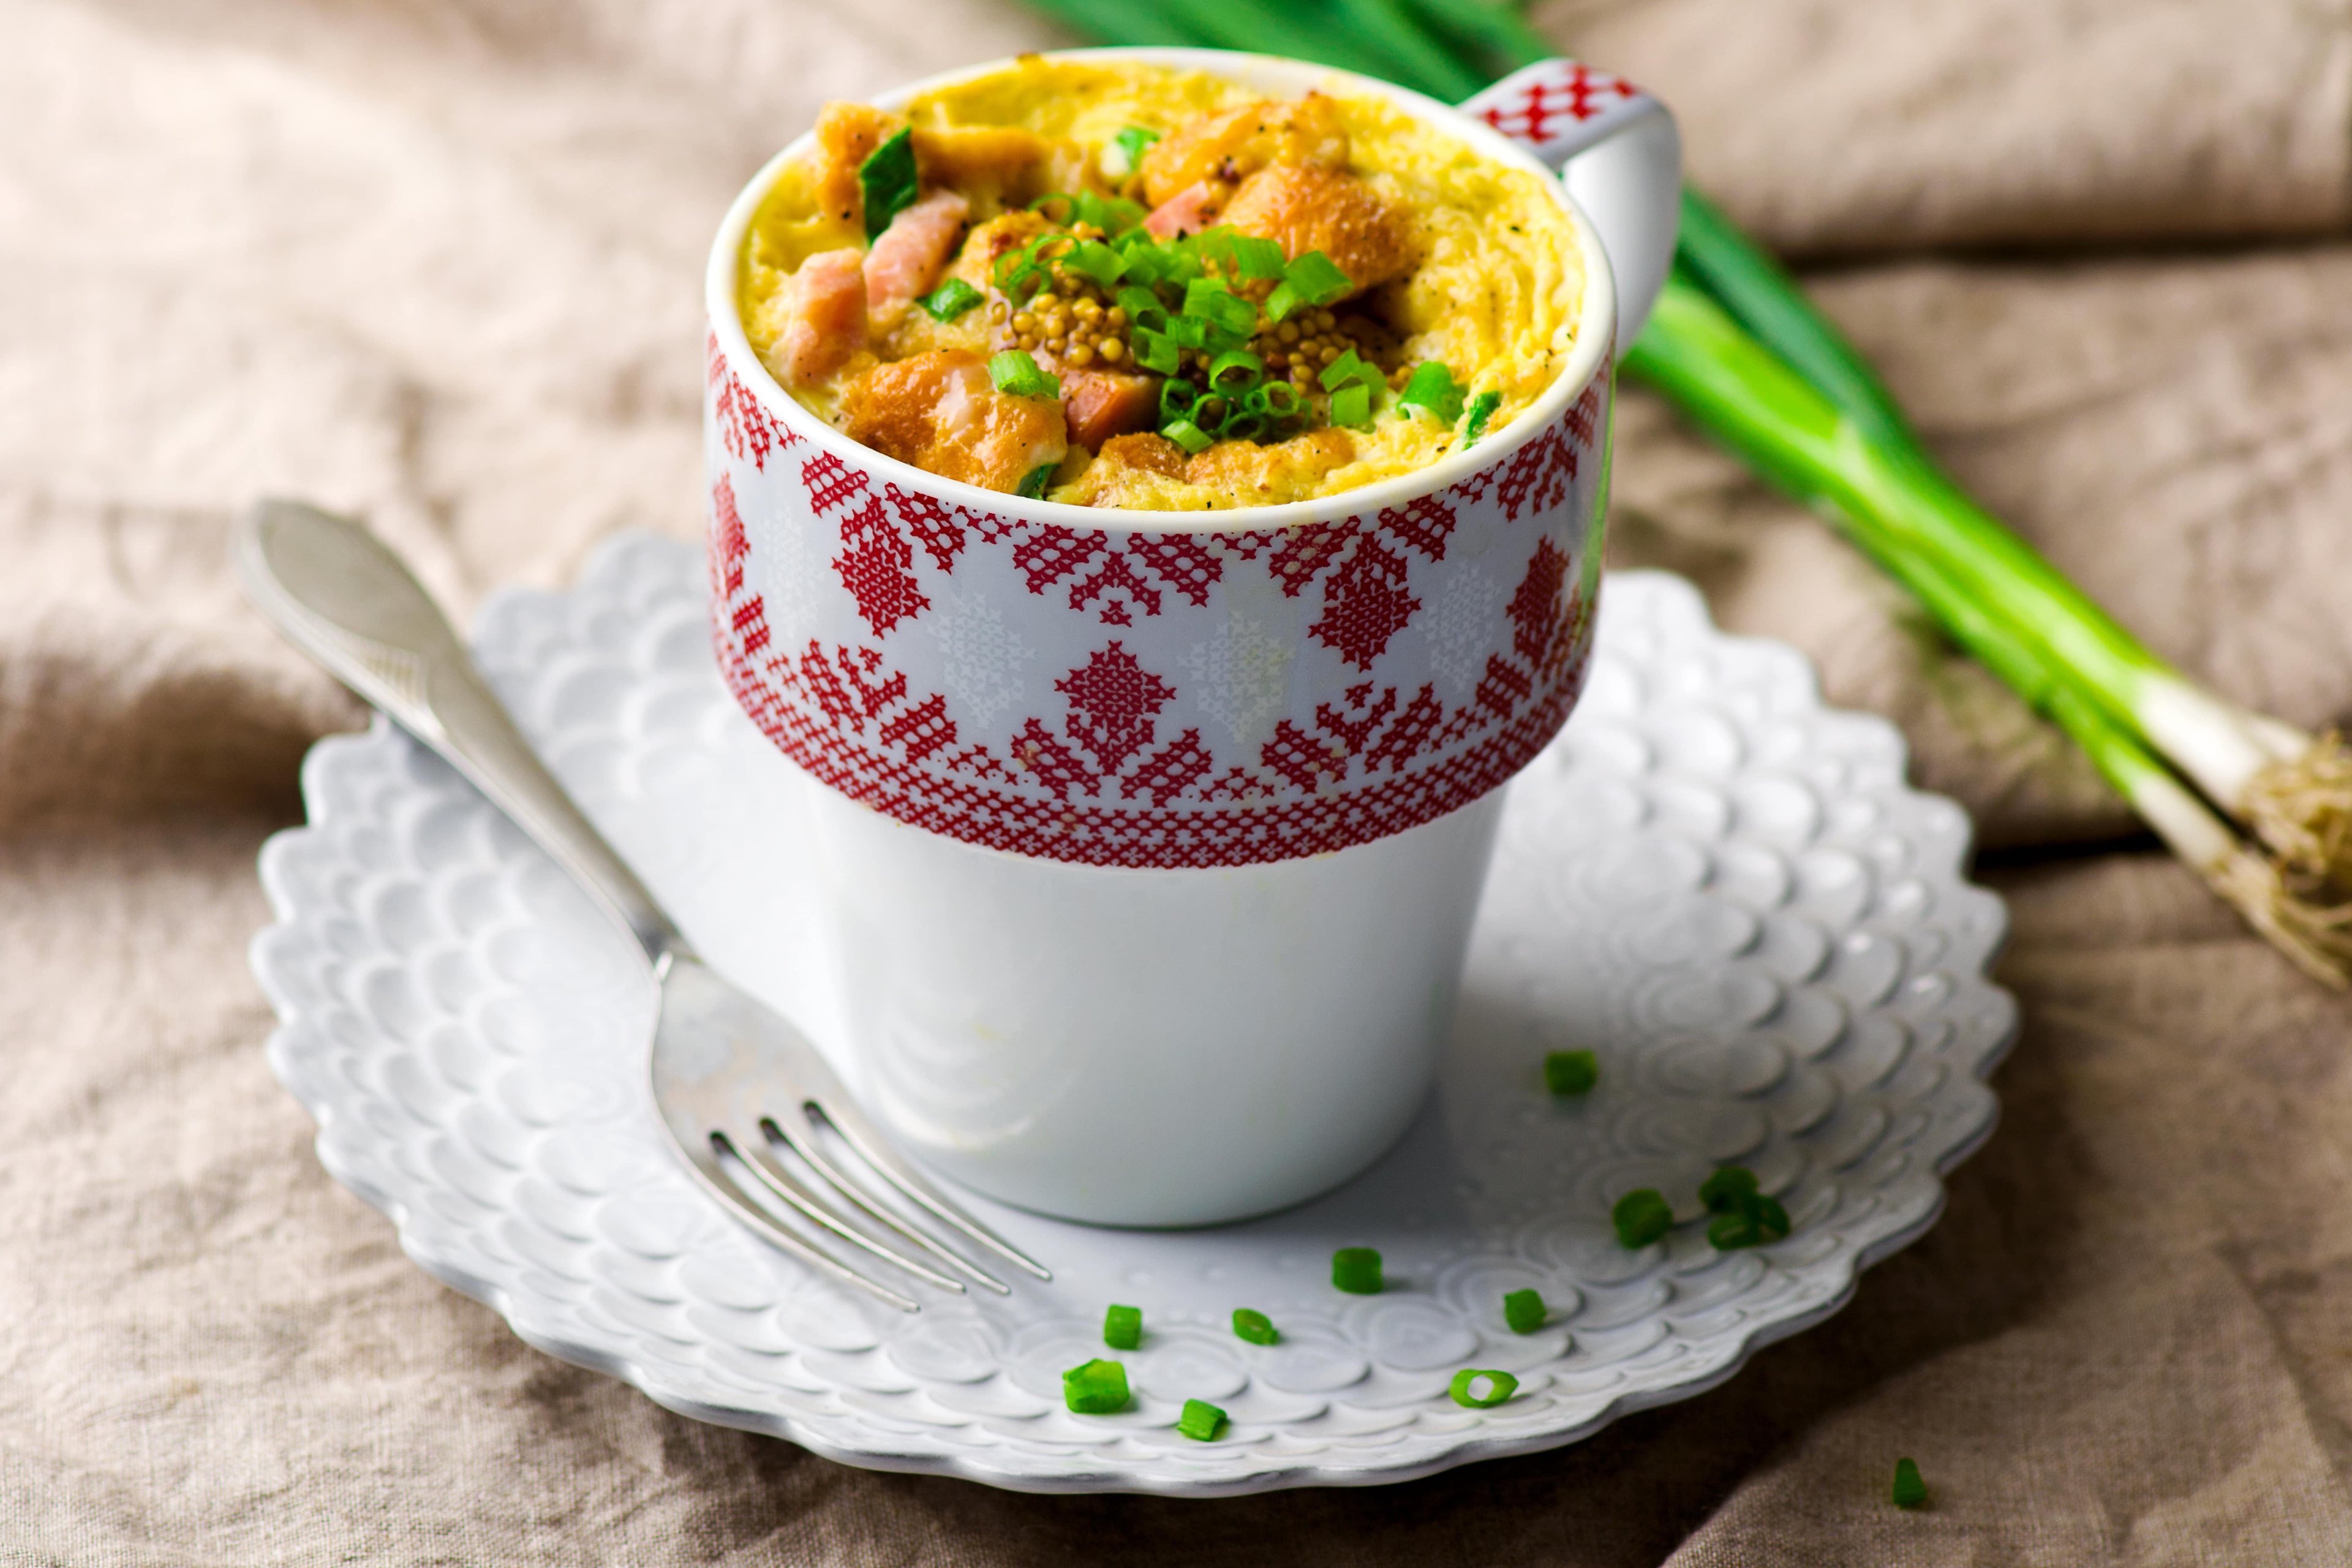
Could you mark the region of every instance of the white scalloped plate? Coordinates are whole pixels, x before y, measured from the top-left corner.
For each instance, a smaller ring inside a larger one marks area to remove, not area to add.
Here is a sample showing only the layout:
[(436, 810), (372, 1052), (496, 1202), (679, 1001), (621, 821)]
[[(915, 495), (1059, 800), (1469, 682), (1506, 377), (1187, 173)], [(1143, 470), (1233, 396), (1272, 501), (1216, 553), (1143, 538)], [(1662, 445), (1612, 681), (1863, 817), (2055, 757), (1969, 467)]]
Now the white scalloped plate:
[[(954, 1474), (1016, 1489), (1230, 1495), (1289, 1486), (1380, 1483), (1578, 1440), (1621, 1415), (1715, 1387), (1760, 1345), (1820, 1322), (1848, 1300), (1860, 1270), (1918, 1237), (1941, 1210), (1941, 1175), (1984, 1139), (1997, 1113), (1985, 1077), (2014, 1034), (2014, 1005), (1984, 973), (2006, 926), (1999, 900), (1962, 879), (1969, 823), (1952, 803), (1906, 788), (1900, 738), (1882, 721), (1824, 710), (1799, 654), (1715, 632), (1688, 584), (1659, 574), (1610, 578), (1591, 685), (1565, 734), (1515, 784), (1439, 1091), (1400, 1148), (1343, 1191), (1277, 1217), (1210, 1231), (1124, 1232), (1066, 1225), (971, 1199), (974, 1210), (1057, 1271), (1007, 1300), (935, 1297), (907, 1317), (830, 1288), (733, 1225), (688, 1183), (650, 1109), (644, 1072), (654, 992), (632, 950), (574, 888), (445, 766), (389, 726), (320, 743), (303, 771), (310, 825), (273, 838), (260, 868), (279, 921), (255, 941), (254, 968), (282, 1017), (269, 1059), (317, 1121), (325, 1168), (394, 1220), (411, 1257), (551, 1354), (623, 1377), (673, 1411), (782, 1436), (852, 1465)], [(478, 648), (496, 685), (561, 775), (709, 955), (829, 1043), (835, 1016), (802, 907), (792, 771), (727, 701), (710, 661), (698, 552), (642, 535), (608, 545), (570, 595), (503, 595), (484, 611)], [(1717, 1255), (1695, 1223), (1696, 1184), (1720, 1162), (1749, 1164), (1794, 1216), (1787, 1241)], [(1060, 1371), (1097, 1353), (1103, 1306), (1117, 1300), (1145, 1310), (1129, 1412), (1086, 1418), (1061, 1407)], [(1628, 1253), (1609, 1229), (1609, 1203), (1643, 1184), (1664, 1189), (1685, 1221), (1664, 1244)], [(1553, 1103), (1539, 1082), (1541, 1055), (1569, 1046), (1598, 1051), (1601, 1084), (1583, 1103)], [(1360, 1299), (1329, 1287), (1328, 1255), (1346, 1244), (1381, 1248), (1391, 1288)], [(1520, 1390), (1498, 1408), (1464, 1410), (1444, 1391), (1462, 1366), (1511, 1370)], [(1503, 1293), (1528, 1285), (1555, 1309), (1545, 1329), (1519, 1337), (1502, 1323)], [(1230, 1411), (1228, 1435), (1203, 1445), (1172, 1429), (1188, 1396)], [(1241, 1343), (1227, 1326), (1237, 1306), (1265, 1310), (1284, 1332), (1275, 1348)]]

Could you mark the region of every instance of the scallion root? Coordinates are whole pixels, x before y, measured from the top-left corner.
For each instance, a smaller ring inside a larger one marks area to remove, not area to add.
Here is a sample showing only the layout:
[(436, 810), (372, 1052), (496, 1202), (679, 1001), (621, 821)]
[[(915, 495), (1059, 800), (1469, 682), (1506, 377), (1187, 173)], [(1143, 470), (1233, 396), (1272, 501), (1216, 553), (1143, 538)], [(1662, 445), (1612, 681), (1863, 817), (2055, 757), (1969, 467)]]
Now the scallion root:
[(2272, 859), (2241, 845), (2230, 853), (2199, 867), (2212, 891), (2237, 909), (2249, 924), (2306, 973), (2335, 989), (2345, 990), (2352, 977), (2352, 903), (2326, 902), (2304, 890)]
[(2250, 776), (2240, 793), (2239, 808), (2247, 826), (2294, 872), (2335, 881), (2341, 888), (2352, 890), (2352, 750), (2341, 734), (2332, 730), (2308, 742), (2300, 753), (2264, 764)]

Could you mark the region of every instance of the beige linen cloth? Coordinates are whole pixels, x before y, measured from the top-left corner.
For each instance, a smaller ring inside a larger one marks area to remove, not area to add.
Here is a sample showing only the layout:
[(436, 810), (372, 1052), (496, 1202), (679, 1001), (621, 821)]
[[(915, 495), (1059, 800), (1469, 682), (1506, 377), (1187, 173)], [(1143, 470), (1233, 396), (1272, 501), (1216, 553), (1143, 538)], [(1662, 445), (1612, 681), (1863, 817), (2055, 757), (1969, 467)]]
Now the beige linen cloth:
[[(1854, 1305), (1702, 1399), (1627, 1419), (1576, 1447), (1393, 1488), (1213, 1502), (1014, 1497), (952, 1480), (873, 1475), (667, 1414), (620, 1384), (547, 1360), (404, 1259), (384, 1221), (326, 1178), (260, 1051), (272, 1019), (246, 971), (260, 839), (299, 816), (295, 768), (310, 741), (362, 715), (239, 606), (222, 559), (230, 518), (259, 491), (294, 492), (366, 515), (461, 609), (501, 582), (561, 583), (608, 530), (697, 531), (700, 264), (725, 201), (823, 100), (1058, 37), (1002, 0), (6, 0), (0, 4), (0, 1561), (32, 1563), (918, 1563), (2137, 1564), (2352, 1563), (2352, 1006), (2300, 978), (2144, 843), (2070, 752), (1932, 634), (1866, 564), (1636, 393), (1621, 416), (1615, 555), (1690, 573), (1729, 626), (1793, 639), (1819, 660), (1830, 697), (1900, 721), (1920, 780), (1972, 808), (2016, 928), (2000, 973), (2024, 1004), (1998, 1134), (1951, 1182), (1949, 1214), (1926, 1240), (1866, 1278)], [(1539, 15), (1557, 37), (1658, 89), (1682, 110), (1696, 176), (1791, 253), (1965, 479), (2159, 647), (2231, 692), (2314, 724), (2352, 710), (2352, 21), (2337, 0), (1562, 0)], [(1934, 1509), (1898, 1514), (1885, 1493), (1896, 1456), (1922, 1463)]]

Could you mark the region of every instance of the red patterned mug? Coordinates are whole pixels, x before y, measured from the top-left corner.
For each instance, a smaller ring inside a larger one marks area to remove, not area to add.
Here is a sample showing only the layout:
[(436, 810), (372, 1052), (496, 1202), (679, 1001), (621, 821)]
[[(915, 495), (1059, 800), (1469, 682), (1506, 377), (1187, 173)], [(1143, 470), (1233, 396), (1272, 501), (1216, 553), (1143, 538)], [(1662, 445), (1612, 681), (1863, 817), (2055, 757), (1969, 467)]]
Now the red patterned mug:
[[(1203, 1224), (1280, 1208), (1346, 1180), (1396, 1140), (1424, 1097), (1445, 1030), (1506, 783), (1559, 731), (1583, 681), (1600, 582), (1613, 354), (1645, 316), (1672, 254), (1680, 147), (1664, 108), (1620, 80), (1565, 60), (1529, 67), (1457, 110), (1393, 87), (1301, 63), (1199, 50), (1077, 52), (1210, 71), (1276, 95), (1330, 85), (1384, 99), (1501, 163), (1542, 173), (1562, 164), (1586, 280), (1575, 348), (1556, 384), (1499, 434), (1414, 473), (1309, 502), (1203, 514), (1097, 510), (977, 489), (853, 444), (782, 392), (751, 352), (735, 304), (739, 257), (751, 214), (797, 142), (750, 183), (720, 227), (709, 261), (707, 435), (715, 640), (723, 674), (744, 711), (809, 781), (794, 808), (811, 813), (846, 1016), (848, 1069), (870, 1106), (917, 1155), (982, 1192), (1037, 1210), (1109, 1224)], [(891, 94), (885, 107), (1009, 61)]]

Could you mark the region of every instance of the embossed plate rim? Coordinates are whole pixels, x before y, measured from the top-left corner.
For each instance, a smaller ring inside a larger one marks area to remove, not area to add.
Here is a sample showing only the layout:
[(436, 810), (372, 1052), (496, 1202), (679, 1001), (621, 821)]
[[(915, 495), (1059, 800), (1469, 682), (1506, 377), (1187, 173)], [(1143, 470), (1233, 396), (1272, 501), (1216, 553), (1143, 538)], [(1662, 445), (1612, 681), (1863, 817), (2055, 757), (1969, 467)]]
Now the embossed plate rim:
[[(328, 737), (312, 749), (302, 772), (311, 825), (276, 835), (263, 851), (259, 870), (278, 921), (254, 939), (253, 966), (283, 1020), (268, 1045), (271, 1068), (318, 1122), (317, 1152), (327, 1173), (391, 1220), (407, 1256), (435, 1279), (500, 1313), (519, 1337), (544, 1353), (625, 1381), (667, 1409), (700, 1421), (781, 1436), (839, 1462), (900, 1472), (948, 1474), (1010, 1489), (1051, 1493), (1115, 1490), (1184, 1496), (1232, 1496), (1294, 1487), (1371, 1485), (1414, 1479), (1479, 1460), (1541, 1451), (1581, 1440), (1626, 1414), (1706, 1393), (1736, 1375), (1759, 1349), (1824, 1321), (1852, 1300), (1862, 1273), (1925, 1234), (1944, 1211), (1944, 1175), (1979, 1147), (1998, 1121), (1998, 1103), (1988, 1089), (1974, 1125), (1951, 1128), (1944, 1147), (1918, 1151), (1935, 1184), (1932, 1200), (1912, 1222), (1854, 1247), (1838, 1289), (1809, 1309), (1746, 1324), (1720, 1362), (1677, 1384), (1623, 1391), (1581, 1423), (1507, 1436), (1480, 1436), (1475, 1427), (1426, 1457), (1406, 1463), (1290, 1463), (1214, 1479), (1153, 1473), (1073, 1454), (1061, 1472), (1045, 1473), (984, 1462), (988, 1449), (920, 1453), (844, 1445), (797, 1415), (713, 1404), (681, 1392), (661, 1371), (616, 1349), (582, 1342), (541, 1321), (509, 1289), (436, 1252), (408, 1205), (341, 1159), (333, 1134), (346, 1116), (326, 1083), (310, 1081), (294, 1048), (303, 1021), (287, 987), (273, 983), (270, 942), (299, 921), (286, 867), (306, 840), (321, 833), (333, 809), (318, 785), (319, 775), (347, 752), (375, 752), (396, 757), (414, 745), (379, 716), (366, 734)], [(1980, 1085), (2016, 1040), (2014, 1001), (1983, 976), (2006, 935), (2006, 910), (1985, 893), (1996, 916), (1979, 961), (1965, 978), (2004, 1011), (2000, 1035), (1971, 1065)], [(1778, 643), (1727, 637), (1701, 614), (1705, 636), (1719, 646), (1776, 650), (1775, 657), (1794, 657)], [(599, 564), (643, 544), (625, 536), (605, 545), (582, 576), (583, 586), (594, 580)], [(1665, 574), (1618, 574), (1612, 581), (1622, 590), (1643, 579), (1664, 579), (1656, 592), (1696, 593)], [(1951, 868), (1939, 868), (1938, 885), (1966, 885), (1964, 829)], [(1884, 732), (1899, 764), (1905, 756), (1900, 737), (1886, 721), (1866, 715), (1844, 715)], [(1798, 659), (1807, 678), (1807, 710), (1834, 712), (1821, 703), (1810, 666)], [(1934, 799), (1897, 780), (1889, 798)]]

